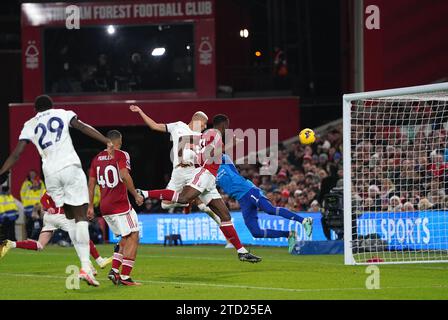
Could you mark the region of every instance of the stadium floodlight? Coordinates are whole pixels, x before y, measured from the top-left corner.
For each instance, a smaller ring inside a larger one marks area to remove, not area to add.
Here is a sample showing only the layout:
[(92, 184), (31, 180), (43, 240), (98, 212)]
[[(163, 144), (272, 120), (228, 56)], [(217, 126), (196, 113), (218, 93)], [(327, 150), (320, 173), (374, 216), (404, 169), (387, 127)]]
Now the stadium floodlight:
[(249, 37), (249, 33), (248, 29), (241, 29), (239, 35), (240, 33), (240, 37), (243, 38), (247, 38)]
[(344, 201), (344, 240), (345, 264), (384, 264), (448, 262), (448, 83), (343, 95)]
[(116, 30), (114, 26), (113, 25), (109, 25), (107, 28), (107, 32), (109, 35), (113, 35), (114, 34)]
[(154, 48), (151, 53), (152, 56), (161, 56), (165, 54), (166, 49), (163, 47), (157, 47), (159, 48)]

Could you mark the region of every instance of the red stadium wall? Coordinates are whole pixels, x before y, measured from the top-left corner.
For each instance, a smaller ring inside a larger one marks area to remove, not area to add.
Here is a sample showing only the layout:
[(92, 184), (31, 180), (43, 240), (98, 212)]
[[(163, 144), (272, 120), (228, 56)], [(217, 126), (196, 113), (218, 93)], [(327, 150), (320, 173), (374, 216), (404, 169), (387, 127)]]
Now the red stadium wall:
[[(76, 112), (80, 119), (96, 127), (109, 126), (145, 126), (139, 116), (129, 111), (129, 107), (131, 103), (137, 104), (157, 121), (164, 123), (179, 121), (188, 122), (192, 114), (198, 110), (205, 111), (210, 118), (219, 113), (226, 113), (231, 120), (231, 127), (245, 129), (251, 128), (258, 129), (279, 129), (279, 139), (284, 140), (293, 136), (299, 131), (300, 116), (299, 111), (299, 100), (296, 96), (286, 98), (240, 99), (232, 99), (161, 101), (128, 101), (90, 102), (57, 102), (55, 107), (67, 108)], [(14, 195), (18, 196), (21, 183), (25, 178), (30, 169), (36, 169), (40, 172), (40, 158), (34, 146), (28, 146), (21, 158), (12, 171), (12, 191)], [(11, 150), (16, 146), (23, 124), (35, 114), (32, 104), (28, 103), (10, 105), (10, 142)]]
[(364, 9), (371, 5), (377, 5), (380, 10), (380, 30), (369, 30), (364, 27), (364, 83), (366, 91), (424, 84), (448, 78), (448, 42), (446, 41), (448, 33), (448, 1), (444, 0), (364, 0)]

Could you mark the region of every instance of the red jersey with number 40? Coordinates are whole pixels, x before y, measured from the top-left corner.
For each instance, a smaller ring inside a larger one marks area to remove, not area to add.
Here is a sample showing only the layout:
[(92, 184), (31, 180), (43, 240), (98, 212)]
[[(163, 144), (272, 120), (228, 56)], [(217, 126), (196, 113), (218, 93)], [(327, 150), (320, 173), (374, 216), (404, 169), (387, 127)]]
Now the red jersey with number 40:
[(126, 169), (131, 170), (129, 153), (120, 150), (115, 150), (114, 155), (114, 159), (110, 157), (107, 151), (103, 151), (94, 157), (92, 161), (89, 175), (97, 180), (97, 183), (100, 187), (101, 194), (100, 209), (102, 215), (108, 215), (126, 213), (131, 210), (131, 206), (128, 197), (127, 189), (120, 176), (120, 169)]

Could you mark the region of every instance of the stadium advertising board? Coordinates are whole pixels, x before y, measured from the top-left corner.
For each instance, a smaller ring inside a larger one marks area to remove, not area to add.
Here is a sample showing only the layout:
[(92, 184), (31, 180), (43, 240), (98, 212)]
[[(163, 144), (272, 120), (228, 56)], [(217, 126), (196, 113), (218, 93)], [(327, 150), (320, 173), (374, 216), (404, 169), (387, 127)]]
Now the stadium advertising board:
[[(376, 212), (363, 214), (357, 218), (357, 227), (360, 236), (376, 234), (383, 240), (387, 242), (389, 250), (447, 250), (448, 246), (439, 244), (448, 242), (439, 240), (444, 237), (448, 240), (448, 235), (442, 227), (448, 223), (448, 212), (425, 212), (399, 213), (381, 213), (380, 218)], [(180, 234), (184, 244), (225, 244), (225, 240), (216, 223), (203, 213), (188, 214), (139, 214), (141, 244), (163, 244), (165, 236), (171, 234)], [(296, 230), (298, 234), (298, 241), (327, 241), (323, 233), (320, 213), (300, 213), (302, 217), (311, 216), (314, 220), (312, 238), (307, 238), (301, 224), (274, 216), (259, 213), (259, 223), (261, 228), (284, 230)], [(287, 239), (283, 238), (271, 239), (254, 239), (246, 227), (241, 212), (233, 212), (231, 217), (242, 242), (246, 244), (268, 246), (287, 246)], [(111, 243), (119, 240), (110, 233)]]
[[(172, 234), (180, 234), (184, 245), (185, 244), (191, 245), (196, 244), (226, 244), (225, 239), (218, 226), (209, 216), (203, 213), (196, 213), (192, 214), (138, 214), (140, 226), (140, 243), (147, 244), (163, 244), (166, 236)], [(326, 239), (323, 233), (320, 213), (301, 213), (300, 216), (305, 217), (311, 217), (314, 219), (312, 236), (308, 239), (301, 224), (275, 216), (259, 213), (259, 224), (261, 228), (281, 230), (297, 230), (298, 241), (325, 241)], [(250, 245), (275, 246), (287, 246), (288, 242), (286, 238), (267, 239), (256, 239), (252, 237), (244, 222), (241, 212), (232, 212), (232, 220), (242, 243)], [(109, 238), (111, 242), (116, 242), (120, 239), (110, 233)]]
[(448, 221), (448, 212), (444, 211), (422, 211), (420, 212), (377, 213), (367, 213), (363, 214), (357, 218), (357, 228), (359, 236), (378, 235), (381, 240), (386, 241), (389, 250), (448, 250), (448, 234), (446, 228)]

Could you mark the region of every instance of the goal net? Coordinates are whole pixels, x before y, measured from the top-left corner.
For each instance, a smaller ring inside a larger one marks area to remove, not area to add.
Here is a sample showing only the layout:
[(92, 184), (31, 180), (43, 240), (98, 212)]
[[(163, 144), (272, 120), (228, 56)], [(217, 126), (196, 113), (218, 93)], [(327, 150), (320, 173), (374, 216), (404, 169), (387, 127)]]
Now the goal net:
[(346, 95), (343, 99), (344, 109), (344, 228), (345, 264), (421, 263), (448, 262), (448, 83)]

